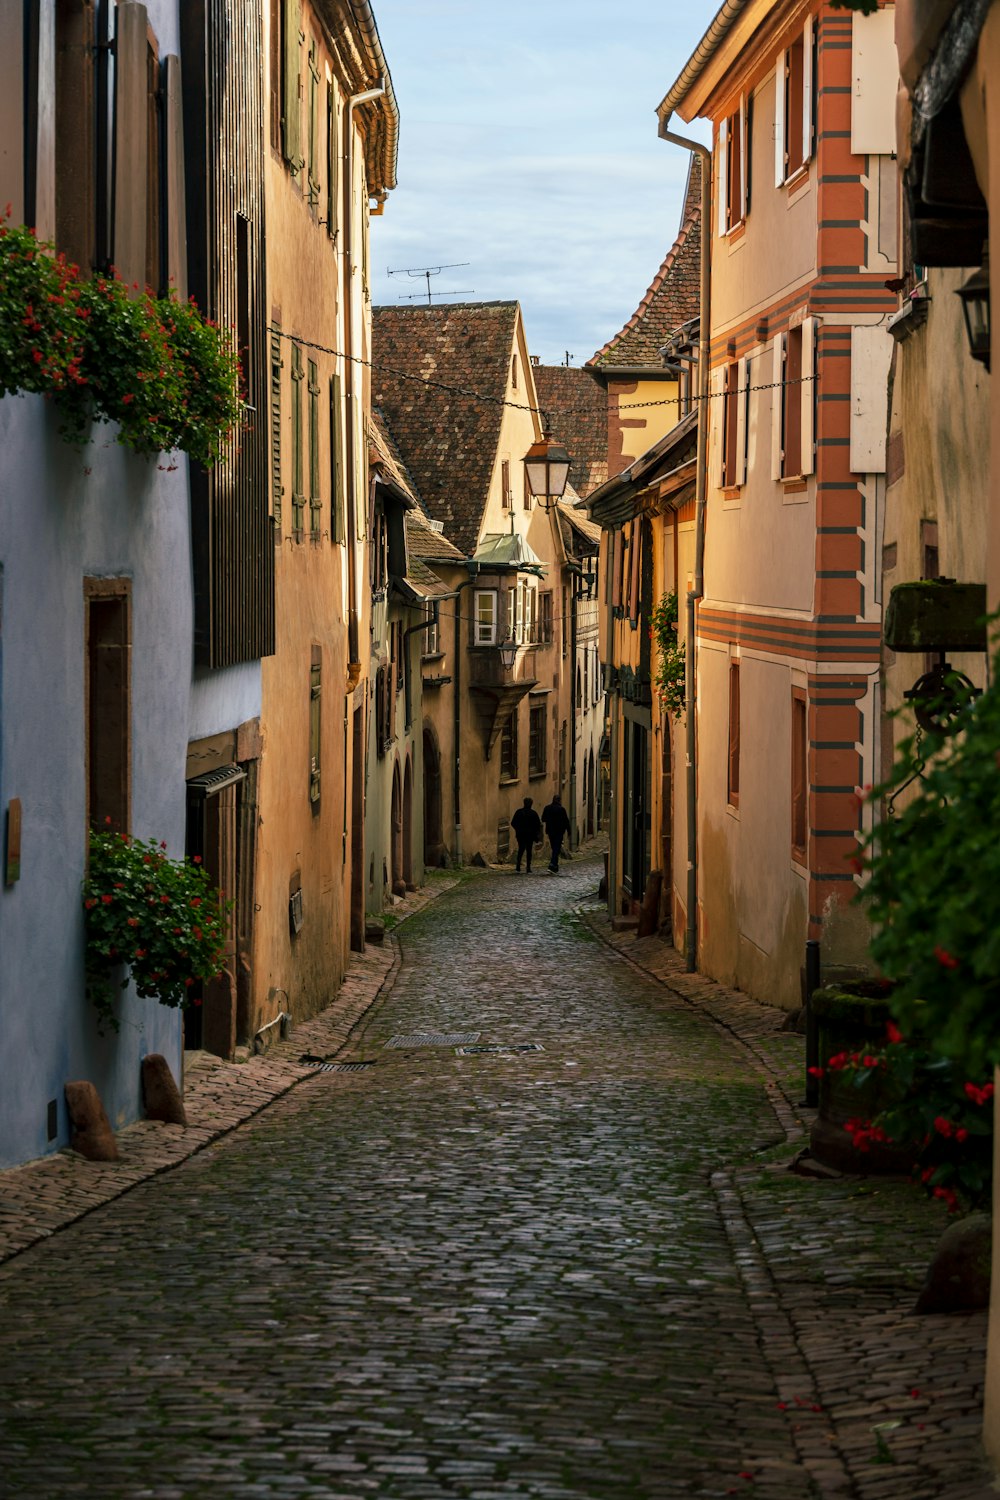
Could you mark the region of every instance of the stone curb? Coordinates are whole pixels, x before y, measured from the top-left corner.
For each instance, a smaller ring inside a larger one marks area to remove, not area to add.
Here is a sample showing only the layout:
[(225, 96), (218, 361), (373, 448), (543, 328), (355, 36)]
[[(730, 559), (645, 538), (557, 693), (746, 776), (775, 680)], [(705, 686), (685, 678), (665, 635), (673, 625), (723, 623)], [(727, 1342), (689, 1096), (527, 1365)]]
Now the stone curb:
[[(184, 1126), (141, 1120), (116, 1133), (121, 1159), (113, 1163), (91, 1162), (68, 1149), (0, 1172), (0, 1265), (160, 1173), (169, 1171), (243, 1124), (305, 1079), (315, 1075), (316, 1066), (298, 1061), (306, 1053), (333, 1059), (345, 1048), (356, 1026), (380, 996), (390, 990), (401, 964), (400, 950), (393, 929), (386, 933), (384, 947), (369, 946), (364, 953), (352, 955), (337, 995), (324, 1011), (295, 1027), (292, 1037), (239, 1064), (207, 1060), (187, 1071), (183, 1095), (188, 1124)], [(393, 910), (400, 924), (458, 883), (457, 876), (417, 891)]]

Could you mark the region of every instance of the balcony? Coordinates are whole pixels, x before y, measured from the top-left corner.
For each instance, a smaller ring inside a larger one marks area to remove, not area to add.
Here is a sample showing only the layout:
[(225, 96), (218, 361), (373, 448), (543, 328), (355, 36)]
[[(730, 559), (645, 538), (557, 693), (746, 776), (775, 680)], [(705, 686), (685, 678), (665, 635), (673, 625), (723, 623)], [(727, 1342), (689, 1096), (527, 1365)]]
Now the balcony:
[(520, 649), (511, 668), (505, 668), (499, 646), (471, 647), (468, 654), (469, 665), (469, 685), (477, 722), (483, 736), (486, 759), (488, 760), (504, 726), (521, 700), (536, 684), (533, 668), (533, 654)]

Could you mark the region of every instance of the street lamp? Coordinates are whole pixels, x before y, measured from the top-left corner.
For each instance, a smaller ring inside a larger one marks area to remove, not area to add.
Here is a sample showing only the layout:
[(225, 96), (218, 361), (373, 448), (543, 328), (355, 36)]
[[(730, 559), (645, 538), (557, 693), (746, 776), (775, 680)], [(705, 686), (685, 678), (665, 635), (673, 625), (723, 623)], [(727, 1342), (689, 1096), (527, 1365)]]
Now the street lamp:
[(571, 459), (566, 449), (551, 438), (547, 418), (542, 414), (543, 437), (532, 444), (523, 460), (529, 489), (532, 496), (548, 510), (563, 497), (568, 479)]
[(989, 253), (988, 244), (984, 247), (982, 264), (956, 292), (962, 301), (970, 350), (973, 358), (983, 363), (988, 373), (990, 369), (990, 300)]
[(505, 672), (510, 671), (513, 667), (516, 659), (518, 648), (518, 643), (513, 637), (507, 636), (498, 642), (498, 649), (502, 666)]

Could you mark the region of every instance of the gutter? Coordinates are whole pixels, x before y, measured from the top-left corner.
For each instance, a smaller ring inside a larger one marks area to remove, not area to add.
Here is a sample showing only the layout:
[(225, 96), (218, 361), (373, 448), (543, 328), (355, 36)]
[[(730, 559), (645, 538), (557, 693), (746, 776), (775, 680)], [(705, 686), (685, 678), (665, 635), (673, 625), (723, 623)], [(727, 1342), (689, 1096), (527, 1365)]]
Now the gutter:
[(382, 48), (372, 7), (368, 0), (348, 0), (349, 6), (367, 49), (372, 75), (379, 80), (380, 88), (349, 100), (349, 107), (370, 97), (383, 97), (386, 132), (383, 180), (377, 187), (381, 196), (397, 187), (397, 174), (399, 122), (399, 111), (387, 62)]
[[(693, 84), (725, 40), (737, 21), (750, 4), (752, 0), (725, 0), (675, 82), (656, 110), (660, 120), (660, 136), (664, 139), (675, 139), (664, 132), (671, 116), (678, 108)], [(710, 223), (710, 201), (707, 206), (703, 189), (703, 225)], [(683, 143), (691, 150), (693, 143)]]
[[(672, 107), (667, 107), (675, 95), (682, 96), (681, 85), (698, 58), (698, 70), (715, 49), (749, 0), (727, 0), (690, 62), (660, 108), (658, 137), (699, 155), (702, 162), (701, 187), (702, 204), (700, 256), (699, 391), (696, 470), (695, 559), (693, 585), (686, 600), (686, 695), (687, 920), (686, 941), (686, 969), (695, 973), (698, 959), (698, 910), (697, 748), (696, 607), (704, 592), (705, 518), (706, 507), (711, 303), (711, 213), (712, 153), (706, 146), (669, 130)], [(716, 31), (712, 45), (701, 54)]]

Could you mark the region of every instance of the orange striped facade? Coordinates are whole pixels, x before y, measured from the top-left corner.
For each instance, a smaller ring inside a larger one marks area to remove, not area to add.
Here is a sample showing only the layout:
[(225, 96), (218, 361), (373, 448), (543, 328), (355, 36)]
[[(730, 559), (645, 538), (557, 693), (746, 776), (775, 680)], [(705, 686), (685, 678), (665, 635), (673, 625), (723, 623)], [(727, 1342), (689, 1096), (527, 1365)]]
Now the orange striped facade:
[[(852, 325), (873, 322), (897, 309), (897, 297), (884, 284), (889, 271), (870, 272), (868, 158), (852, 154), (852, 14), (818, 3), (811, 7), (815, 20), (815, 129), (812, 166), (816, 229), (815, 273), (807, 282), (711, 332), (712, 373), (751, 353), (760, 369), (764, 346), (809, 318), (815, 318), (814, 470), (807, 482), (774, 481), (786, 497), (815, 489), (815, 544), (811, 618), (804, 618), (801, 609), (776, 610), (773, 581), (761, 579), (756, 602), (752, 585), (738, 605), (727, 606), (711, 595), (712, 552), (720, 530), (712, 515), (733, 492), (709, 489), (707, 532), (707, 600), (696, 616), (699, 647), (709, 643), (765, 654), (807, 682), (808, 766), (808, 936), (820, 937), (825, 906), (852, 896), (860, 817), (857, 789), (864, 781), (865, 742), (876, 732), (872, 712), (864, 713), (860, 702), (871, 694), (880, 658), (881, 626), (871, 593), (878, 563), (872, 552), (872, 484), (850, 468)], [(788, 43), (775, 32), (775, 45), (744, 70), (739, 86), (748, 92), (773, 69), (777, 46)], [(775, 190), (769, 162), (754, 163), (754, 195)], [(718, 94), (710, 102), (716, 124), (739, 106), (739, 96)], [(780, 247), (751, 245), (752, 200), (740, 254), (780, 254)], [(758, 453), (770, 451), (771, 433), (756, 432)], [(723, 421), (723, 402), (712, 400), (711, 422)], [(782, 534), (774, 531), (774, 557), (781, 559)], [(713, 239), (725, 273), (723, 240)], [(720, 151), (716, 149), (714, 183), (719, 181)], [(718, 236), (718, 205), (713, 213), (713, 234)], [(801, 29), (804, 12), (798, 9), (795, 24)]]

